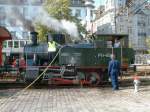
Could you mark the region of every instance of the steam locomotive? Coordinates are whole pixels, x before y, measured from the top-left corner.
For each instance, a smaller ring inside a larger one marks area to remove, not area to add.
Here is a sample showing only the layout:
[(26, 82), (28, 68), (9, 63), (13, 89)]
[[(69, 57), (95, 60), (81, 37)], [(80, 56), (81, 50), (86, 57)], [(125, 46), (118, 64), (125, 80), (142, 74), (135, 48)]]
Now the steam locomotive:
[[(59, 47), (58, 48), (57, 53), (58, 55), (52, 65), (48, 64), (53, 60), (50, 60), (48, 49), (48, 43), (40, 43), (37, 42), (37, 37), (38, 33), (34, 32), (31, 33), (32, 37), (32, 43), (24, 46), (24, 55), (26, 62), (25, 73), (24, 77), (26, 82), (30, 82), (34, 80), (41, 74), (40, 79), (37, 81), (41, 83), (56, 84), (94, 84), (96, 85), (108, 80), (107, 69), (109, 59), (110, 61), (110, 56), (112, 53), (116, 55), (116, 58), (120, 61), (122, 70), (127, 70), (128, 66), (133, 62), (134, 58), (134, 53), (133, 49), (129, 48), (128, 47), (128, 40), (127, 35), (107, 34), (95, 34), (94, 39), (92, 37), (92, 41), (84, 42), (73, 43), (69, 44), (65, 43), (66, 39), (64, 35), (60, 34), (56, 34), (52, 35), (52, 39), (63, 46)], [(117, 48), (112, 47), (113, 43), (114, 45), (115, 39), (119, 40), (121, 44), (121, 46)], [(47, 42), (50, 40), (48, 39), (47, 38)], [(45, 68), (47, 68), (46, 72)]]

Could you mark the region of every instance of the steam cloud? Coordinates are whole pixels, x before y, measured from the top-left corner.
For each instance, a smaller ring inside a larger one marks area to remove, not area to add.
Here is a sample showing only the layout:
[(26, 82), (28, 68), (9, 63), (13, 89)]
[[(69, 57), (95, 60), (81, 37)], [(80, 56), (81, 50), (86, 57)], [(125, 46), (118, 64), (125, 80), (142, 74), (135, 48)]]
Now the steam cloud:
[(30, 20), (26, 19), (22, 13), (20, 11), (18, 7), (15, 7), (20, 5), (17, 5), (21, 2), (18, 0), (7, 0), (7, 2), (8, 2), (12, 5), (11, 8), (12, 9), (7, 10), (7, 17), (10, 19), (14, 18), (19, 22), (20, 22), (22, 26), (26, 29), (30, 31), (34, 31), (34, 26), (31, 24), (34, 23)]
[(8, 11), (12, 13), (10, 14), (15, 18), (20, 22), (21, 22), (22, 26), (26, 29), (30, 31), (34, 31), (34, 26), (32, 24), (33, 22), (32, 21), (25, 18), (22, 13), (20, 13), (19, 9), (15, 7), (13, 7), (12, 6), (11, 11)]
[(12, 18), (13, 17), (22, 24), (22, 26), (26, 29), (30, 31), (34, 31), (34, 24), (32, 23), (36, 23), (38, 22), (45, 26), (47, 26), (47, 27), (52, 29), (58, 32), (63, 31), (64, 31), (70, 35), (70, 36), (74, 37), (76, 37), (72, 39), (79, 40), (79, 37), (77, 27), (75, 23), (68, 21), (64, 20), (60, 20), (60, 21), (50, 16), (47, 12), (42, 9), (38, 12), (35, 18), (31, 20), (26, 19), (24, 16), (19, 10), (16, 6), (15, 4), (17, 4), (16, 1), (12, 0), (9, 0), (12, 5), (10, 12), (9, 10), (8, 12), (8, 16), (6, 17), (10, 17), (10, 14)]
[(78, 32), (76, 24), (73, 22), (67, 21), (63, 19), (64, 20), (60, 20), (60, 21), (52, 17), (50, 17), (48, 13), (42, 9), (41, 9), (39, 13), (39, 17), (38, 15), (35, 19), (36, 22), (39, 22), (44, 25), (48, 27), (49, 28), (55, 29), (54, 30), (59, 32), (60, 31), (65, 31), (70, 35), (77, 38), (75, 39), (79, 39), (76, 37), (80, 37), (78, 36)]

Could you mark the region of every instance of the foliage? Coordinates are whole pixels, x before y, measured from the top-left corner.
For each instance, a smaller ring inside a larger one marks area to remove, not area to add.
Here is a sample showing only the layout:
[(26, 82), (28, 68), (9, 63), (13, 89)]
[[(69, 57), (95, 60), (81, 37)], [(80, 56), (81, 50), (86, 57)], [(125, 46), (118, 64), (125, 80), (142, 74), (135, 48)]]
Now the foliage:
[(86, 34), (87, 34), (86, 28), (85, 27), (87, 26), (83, 26), (81, 23), (81, 20), (74, 16), (72, 16), (72, 21), (76, 23), (80, 36), (82, 36), (81, 33)]
[(50, 29), (43, 25), (39, 23), (36, 24), (36, 29), (38, 33), (38, 39), (41, 41), (45, 42), (47, 38), (47, 32), (55, 32), (51, 29)]
[(148, 48), (148, 53), (150, 53), (150, 37), (147, 37), (146, 40), (146, 44)]
[(59, 20), (62, 19), (70, 20), (71, 11), (69, 7), (70, 3), (69, 0), (46, 0), (45, 4), (44, 5), (45, 10), (53, 17), (59, 19)]
[[(77, 26), (79, 33), (80, 35), (81, 33), (79, 32), (86, 33), (85, 27), (81, 25), (80, 20), (76, 17), (71, 15), (71, 9), (69, 8), (70, 4), (70, 0), (46, 0), (43, 6), (44, 10), (48, 12), (48, 14), (49, 14), (53, 17), (59, 20), (64, 19), (66, 20), (75, 22)], [(46, 40), (45, 35), (48, 31), (49, 32), (55, 33), (55, 31), (46, 27), (47, 26), (44, 26), (39, 23), (37, 24), (36, 25), (36, 30), (38, 31), (39, 35), (39, 39), (40, 41), (44, 41)], [(61, 32), (65, 33), (64, 31)]]

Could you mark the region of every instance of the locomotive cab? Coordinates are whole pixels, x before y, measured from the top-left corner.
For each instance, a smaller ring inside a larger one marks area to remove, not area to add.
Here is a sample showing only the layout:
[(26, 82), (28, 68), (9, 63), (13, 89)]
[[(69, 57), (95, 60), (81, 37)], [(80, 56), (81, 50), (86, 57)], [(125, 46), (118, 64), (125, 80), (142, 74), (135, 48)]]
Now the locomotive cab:
[(100, 47), (103, 48), (101, 47), (112, 48), (121, 48), (121, 47), (125, 48), (129, 48), (128, 39), (128, 35), (124, 34), (95, 34), (94, 37), (94, 41), (96, 45), (96, 47)]
[(98, 41), (102, 41), (104, 43), (104, 47), (110, 49), (111, 49), (111, 53), (116, 55), (116, 57), (120, 62), (122, 66), (122, 68), (126, 68), (126, 70), (130, 63), (131, 64), (132, 64), (134, 59), (134, 51), (133, 49), (129, 47), (129, 43), (128, 36), (127, 34), (99, 34), (97, 33), (95, 37), (95, 40)]

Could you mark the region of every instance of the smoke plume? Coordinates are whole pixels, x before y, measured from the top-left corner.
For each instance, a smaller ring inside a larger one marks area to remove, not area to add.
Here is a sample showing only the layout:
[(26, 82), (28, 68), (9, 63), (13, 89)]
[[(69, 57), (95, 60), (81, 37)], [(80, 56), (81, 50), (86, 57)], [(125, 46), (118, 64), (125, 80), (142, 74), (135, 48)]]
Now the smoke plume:
[(36, 16), (35, 21), (38, 22), (39, 22), (43, 25), (47, 26), (47, 27), (55, 30), (56, 31), (61, 32), (59, 31), (64, 31), (73, 37), (77, 37), (74, 39), (78, 39), (79, 35), (78, 37), (78, 30), (76, 24), (73, 22), (67, 21), (63, 19), (64, 20), (60, 20), (60, 21), (50, 16), (49, 15), (47, 12), (42, 9), (41, 8), (39, 15), (40, 16)]
[(24, 28), (30, 31), (34, 31), (34, 26), (32, 24), (33, 22), (32, 21), (25, 18), (22, 13), (20, 13), (19, 9), (16, 7), (12, 7), (10, 13), (11, 11), (11, 14), (15, 19), (21, 23)]
[(8, 19), (12, 19), (12, 18), (16, 19), (16, 21), (21, 23), (21, 24), (26, 30), (30, 31), (34, 31), (34, 27), (31, 20), (26, 19), (22, 13), (20, 12), (19, 7), (21, 3), (21, 1), (19, 0), (8, 0), (6, 1), (10, 3), (8, 4), (12, 4), (11, 5), (10, 9), (7, 10), (7, 15)]
[[(8, 10), (8, 16), (6, 17), (10, 17), (10, 18), (13, 17), (14, 18), (21, 23), (24, 28), (30, 31), (34, 31), (34, 24), (38, 22), (45, 26), (58, 32), (64, 31), (72, 37), (76, 37), (72, 39), (77, 40), (79, 39), (77, 27), (75, 23), (65, 20), (58, 20), (52, 17), (42, 8), (40, 9), (42, 10), (36, 10), (38, 11), (36, 17), (31, 19), (31, 20), (26, 19), (22, 13), (20, 12), (19, 8), (16, 7), (19, 6), (20, 0), (8, 0), (11, 5), (12, 3), (12, 6), (10, 10), (9, 12)], [(28, 1), (30, 2), (33, 0)]]

